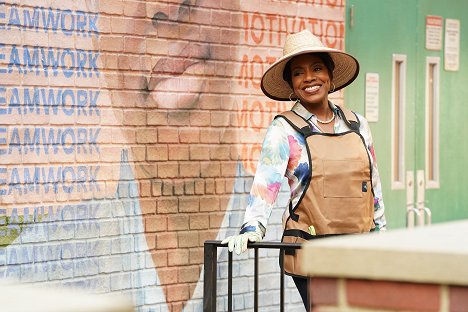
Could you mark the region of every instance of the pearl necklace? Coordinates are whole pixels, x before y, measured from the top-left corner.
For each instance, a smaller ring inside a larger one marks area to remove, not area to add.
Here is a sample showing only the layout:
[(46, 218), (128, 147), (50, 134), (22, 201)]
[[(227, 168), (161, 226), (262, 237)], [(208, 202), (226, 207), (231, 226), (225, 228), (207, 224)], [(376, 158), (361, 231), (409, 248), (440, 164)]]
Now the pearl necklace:
[(324, 124), (328, 124), (332, 122), (334, 120), (335, 116), (334, 112), (332, 110), (332, 117), (328, 120), (323, 121), (321, 120), (316, 116), (316, 119), (319, 123)]

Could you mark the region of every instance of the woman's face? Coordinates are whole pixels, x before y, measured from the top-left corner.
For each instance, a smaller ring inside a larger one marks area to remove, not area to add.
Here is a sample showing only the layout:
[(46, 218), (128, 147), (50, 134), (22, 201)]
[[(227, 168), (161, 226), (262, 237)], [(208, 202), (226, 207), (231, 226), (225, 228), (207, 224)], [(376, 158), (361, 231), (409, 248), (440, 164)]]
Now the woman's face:
[(291, 61), (290, 65), (291, 73), (291, 79), (294, 93), (300, 100), (303, 105), (308, 106), (316, 106), (328, 103), (328, 94), (331, 84), (329, 71), (321, 58), (311, 54), (305, 54), (294, 57)]

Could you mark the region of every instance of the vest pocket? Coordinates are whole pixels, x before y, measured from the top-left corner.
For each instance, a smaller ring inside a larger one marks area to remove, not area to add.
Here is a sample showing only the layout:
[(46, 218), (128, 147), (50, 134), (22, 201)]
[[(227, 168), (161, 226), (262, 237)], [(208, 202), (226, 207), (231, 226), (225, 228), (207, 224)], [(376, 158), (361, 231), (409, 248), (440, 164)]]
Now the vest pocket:
[[(284, 268), (286, 273), (290, 275), (301, 276), (305, 276), (305, 275), (301, 268), (302, 253), (301, 249), (286, 249), (284, 257)], [(303, 243), (307, 241), (306, 239), (300, 237), (284, 235), (282, 239), (282, 243)]]
[(366, 172), (368, 173), (369, 169), (365, 162), (357, 160), (323, 160), (323, 196), (326, 198), (359, 198), (363, 197), (363, 182), (366, 183), (368, 179), (366, 179)]

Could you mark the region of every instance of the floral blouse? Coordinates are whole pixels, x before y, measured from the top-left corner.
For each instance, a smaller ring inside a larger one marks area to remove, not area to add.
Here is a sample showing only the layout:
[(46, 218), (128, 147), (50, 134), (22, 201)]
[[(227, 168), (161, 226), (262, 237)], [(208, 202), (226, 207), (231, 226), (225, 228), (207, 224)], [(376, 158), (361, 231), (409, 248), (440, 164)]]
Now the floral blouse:
[[(268, 129), (264, 140), (260, 157), (250, 194), (241, 232), (248, 231), (259, 224), (266, 228), (274, 204), (278, 196), (284, 177), (287, 178), (290, 189), (290, 203), (295, 207), (305, 189), (309, 171), (309, 165), (305, 139), (296, 131), (282, 117), (273, 120)], [(384, 214), (384, 204), (382, 196), (381, 184), (375, 156), (371, 132), (367, 121), (363, 116), (356, 114), (360, 121), (360, 133), (364, 138), (373, 168), (372, 173), (372, 181), (374, 196), (374, 216), (375, 230), (380, 231), (386, 230), (386, 222)], [(300, 103), (296, 103), (291, 110), (310, 122), (314, 131), (321, 132), (317, 124), (316, 116), (307, 111)], [(334, 129), (335, 133), (342, 133), (350, 130), (340, 115), (336, 106), (329, 102), (335, 113)], [(283, 214), (283, 227), (289, 215), (288, 203)]]

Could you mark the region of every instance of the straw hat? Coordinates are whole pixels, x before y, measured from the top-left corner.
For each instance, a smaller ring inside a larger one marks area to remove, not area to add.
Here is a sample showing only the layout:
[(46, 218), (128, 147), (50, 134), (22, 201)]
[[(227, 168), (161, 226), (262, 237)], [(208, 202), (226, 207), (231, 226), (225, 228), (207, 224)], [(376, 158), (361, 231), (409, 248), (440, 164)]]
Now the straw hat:
[(261, 81), (261, 88), (265, 95), (275, 100), (283, 101), (288, 100), (293, 90), (283, 78), (283, 73), (286, 63), (295, 56), (305, 54), (319, 52), (327, 52), (332, 59), (335, 65), (333, 72), (333, 78), (332, 83), (335, 87), (330, 93), (343, 88), (351, 83), (357, 77), (359, 70), (359, 63), (354, 57), (342, 51), (324, 46), (322, 42), (308, 30), (304, 30), (294, 34), (289, 34), (286, 39), (282, 57), (274, 63), (271, 66), (264, 74)]

